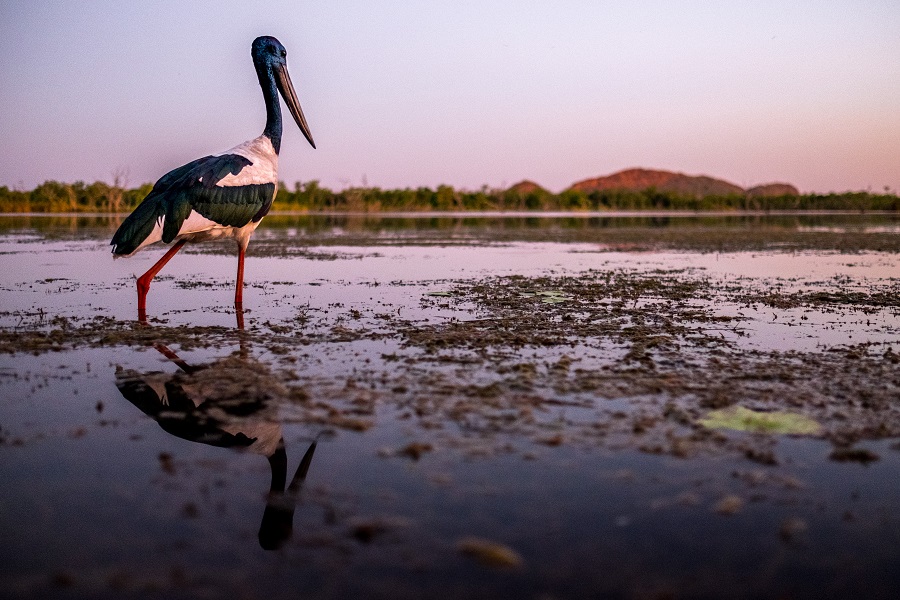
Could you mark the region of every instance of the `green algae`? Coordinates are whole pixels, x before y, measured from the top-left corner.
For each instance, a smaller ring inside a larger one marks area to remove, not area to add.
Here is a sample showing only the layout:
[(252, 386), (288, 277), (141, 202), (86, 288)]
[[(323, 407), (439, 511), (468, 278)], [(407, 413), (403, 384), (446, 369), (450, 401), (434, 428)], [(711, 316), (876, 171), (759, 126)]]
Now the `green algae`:
[(703, 426), (712, 429), (724, 429), (762, 433), (805, 435), (816, 435), (822, 432), (822, 426), (816, 421), (801, 414), (783, 411), (776, 411), (770, 412), (756, 411), (739, 406), (711, 411), (706, 417), (698, 422)]

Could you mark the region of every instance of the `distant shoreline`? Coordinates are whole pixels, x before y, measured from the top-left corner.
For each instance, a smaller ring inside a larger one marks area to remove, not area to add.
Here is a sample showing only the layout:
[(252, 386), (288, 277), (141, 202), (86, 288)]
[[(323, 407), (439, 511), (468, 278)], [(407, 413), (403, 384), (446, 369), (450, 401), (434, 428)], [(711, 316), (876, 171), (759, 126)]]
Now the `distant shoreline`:
[[(434, 189), (422, 187), (414, 189), (350, 188), (336, 192), (320, 186), (318, 182), (295, 183), (292, 190), (282, 182), (278, 187), (270, 210), (277, 213), (297, 212), (355, 214), (488, 214), (493, 215), (554, 213), (575, 215), (652, 214), (769, 214), (776, 211), (848, 211), (885, 211), (900, 212), (900, 197), (890, 193), (850, 192), (839, 194), (794, 194), (708, 193), (715, 192), (712, 178), (676, 175), (667, 185), (695, 183), (698, 189), (660, 189), (652, 186), (641, 190), (616, 188), (591, 190), (571, 188), (555, 195), (527, 181), (506, 190), (458, 190), (444, 184)], [(71, 184), (49, 181), (28, 192), (19, 191), (0, 186), (0, 213), (96, 213), (107, 214), (133, 211), (147, 196), (154, 185), (148, 184), (128, 189), (100, 182)], [(764, 188), (768, 191), (796, 191), (785, 184), (773, 184)]]

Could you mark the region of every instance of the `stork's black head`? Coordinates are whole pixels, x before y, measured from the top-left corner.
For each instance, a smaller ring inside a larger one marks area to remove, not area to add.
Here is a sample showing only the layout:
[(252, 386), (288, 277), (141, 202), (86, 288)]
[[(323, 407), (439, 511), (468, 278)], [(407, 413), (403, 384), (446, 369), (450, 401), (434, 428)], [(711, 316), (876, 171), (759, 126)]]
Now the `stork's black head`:
[[(313, 148), (316, 147), (302, 111), (287, 69), (286, 57), (287, 53), (284, 47), (276, 38), (269, 36), (262, 36), (255, 39), (252, 44), (251, 53), (261, 84), (267, 81), (274, 81), (281, 95), (300, 129)], [(281, 128), (279, 115), (278, 134), (279, 139)], [(277, 105), (277, 97), (275, 101)]]
[(282, 65), (286, 64), (286, 50), (279, 40), (270, 36), (260, 36), (253, 41), (251, 53), (255, 64), (260, 65)]

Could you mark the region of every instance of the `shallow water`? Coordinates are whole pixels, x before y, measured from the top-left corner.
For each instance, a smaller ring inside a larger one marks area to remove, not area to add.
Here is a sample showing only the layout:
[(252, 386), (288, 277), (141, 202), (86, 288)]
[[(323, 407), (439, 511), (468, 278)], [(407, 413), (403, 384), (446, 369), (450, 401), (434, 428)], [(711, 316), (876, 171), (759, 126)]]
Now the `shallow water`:
[[(895, 598), (900, 582), (894, 566), (900, 535), (900, 366), (900, 275), (895, 217), (883, 215), (638, 218), (277, 216), (262, 224), (247, 259), (244, 331), (235, 329), (232, 247), (217, 244), (184, 250), (151, 286), (148, 327), (136, 326), (134, 279), (160, 256), (160, 249), (113, 262), (107, 243), (114, 225), (102, 219), (0, 218), (0, 476), (0, 588), (11, 597), (75, 596), (400, 597), (838, 597), (856, 593), (863, 580), (869, 597)], [(822, 435), (800, 436), (706, 430), (697, 421), (720, 404), (799, 412), (820, 422)]]

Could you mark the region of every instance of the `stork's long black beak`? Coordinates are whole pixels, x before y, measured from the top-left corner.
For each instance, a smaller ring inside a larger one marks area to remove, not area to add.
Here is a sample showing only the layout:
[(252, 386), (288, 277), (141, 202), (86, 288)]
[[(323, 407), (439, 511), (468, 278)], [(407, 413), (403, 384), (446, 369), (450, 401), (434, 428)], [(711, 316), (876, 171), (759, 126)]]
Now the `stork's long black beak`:
[(275, 70), (277, 86), (283, 98), (295, 121), (310, 144), (316, 149), (316, 146), (303, 113), (298, 99), (285, 64)]

